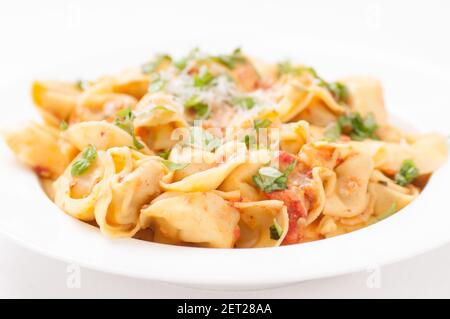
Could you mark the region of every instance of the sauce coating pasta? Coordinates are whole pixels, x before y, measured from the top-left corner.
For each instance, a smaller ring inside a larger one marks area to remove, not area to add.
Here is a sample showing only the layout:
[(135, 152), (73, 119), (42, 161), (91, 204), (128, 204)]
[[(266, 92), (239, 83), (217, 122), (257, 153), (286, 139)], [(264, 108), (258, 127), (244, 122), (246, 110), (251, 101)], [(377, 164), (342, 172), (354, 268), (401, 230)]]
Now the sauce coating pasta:
[(140, 67), (85, 82), (37, 81), (32, 84), (32, 98), (43, 120), (7, 134), (5, 140), (19, 160), (30, 166), (41, 179), (47, 194), (64, 212), (80, 220), (94, 224), (108, 237), (133, 237), (168, 244), (215, 248), (254, 248), (296, 244), (340, 235), (371, 225), (396, 213), (417, 197), (429, 178), (447, 159), (447, 139), (436, 133), (421, 134), (405, 131), (392, 125), (384, 103), (382, 86), (378, 80), (370, 77), (350, 77), (329, 83), (311, 67), (290, 62), (268, 63), (247, 56), (239, 48), (228, 54), (212, 55), (195, 49), (177, 60), (166, 54), (158, 54)]

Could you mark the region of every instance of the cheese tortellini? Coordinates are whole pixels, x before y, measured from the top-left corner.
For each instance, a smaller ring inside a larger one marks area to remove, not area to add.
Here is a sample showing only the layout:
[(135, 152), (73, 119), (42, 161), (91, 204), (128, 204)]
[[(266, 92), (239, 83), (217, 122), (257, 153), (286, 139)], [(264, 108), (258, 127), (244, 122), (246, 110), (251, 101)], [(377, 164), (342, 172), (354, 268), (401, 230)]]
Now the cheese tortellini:
[(239, 48), (227, 54), (210, 54), (194, 49), (185, 56), (175, 59), (166, 54), (157, 54), (146, 63), (117, 74), (73, 82), (53, 81), (35, 81), (32, 85), (32, 98), (42, 120), (4, 134), (5, 140), (18, 159), (36, 172), (46, 193), (68, 215), (95, 226), (108, 237), (126, 237), (166, 244), (211, 248), (260, 248), (301, 243), (328, 238), (363, 228), (393, 215), (415, 200), (432, 176), (448, 159), (447, 139), (438, 133), (423, 134), (405, 131), (391, 123), (385, 105), (381, 82), (371, 77), (349, 77), (333, 82), (327, 81), (312, 67), (287, 61), (268, 63), (245, 55)]

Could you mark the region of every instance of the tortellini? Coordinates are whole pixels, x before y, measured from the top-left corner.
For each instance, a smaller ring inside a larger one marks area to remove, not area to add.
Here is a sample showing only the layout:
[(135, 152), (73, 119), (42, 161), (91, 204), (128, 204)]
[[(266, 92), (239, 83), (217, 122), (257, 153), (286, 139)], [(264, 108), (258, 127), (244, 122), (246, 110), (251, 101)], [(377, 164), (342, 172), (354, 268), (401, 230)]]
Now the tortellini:
[(341, 164), (335, 169), (337, 179), (334, 192), (328, 197), (324, 209), (323, 214), (326, 215), (342, 217), (353, 217), (362, 213), (367, 206), (368, 202), (368, 185), (370, 176), (373, 169), (373, 162), (369, 155), (362, 153), (359, 154), (351, 155)]
[[(240, 227), (240, 234), (239, 239), (236, 244), (236, 247), (243, 248), (249, 248), (268, 247), (279, 246), (282, 242), (287, 233), (289, 220), (287, 212), (287, 208), (282, 201), (274, 200), (262, 200), (264, 201), (250, 202), (244, 202), (236, 203), (234, 206), (240, 210), (241, 217), (239, 225)], [(282, 229), (282, 233), (278, 239), (272, 239), (270, 235), (270, 226), (274, 223), (274, 219)]]
[(140, 228), (140, 211), (142, 206), (161, 193), (159, 181), (165, 178), (168, 172), (167, 168), (163, 165), (158, 157), (147, 156), (126, 147), (118, 147), (103, 151), (98, 151), (96, 160), (86, 173), (81, 176), (72, 176), (70, 166), (66, 171), (55, 183), (55, 203), (69, 214), (79, 219), (87, 221), (96, 221), (103, 233), (111, 237), (132, 237)]
[[(100, 150), (107, 150), (110, 148), (123, 146), (134, 147), (134, 142), (132, 136), (124, 130), (115, 125), (105, 121), (88, 121), (71, 125), (67, 130), (62, 133), (70, 142), (80, 150), (82, 150), (89, 145), (93, 145)], [(143, 149), (144, 152), (149, 152), (148, 149)]]
[(123, 237), (168, 244), (213, 248), (267, 248), (319, 240), (347, 233), (381, 221), (409, 205), (420, 193), (435, 172), (446, 163), (448, 155), (448, 139), (437, 133), (422, 134), (405, 130), (391, 123), (385, 104), (381, 82), (368, 76), (349, 77), (330, 83), (311, 67), (286, 61), (268, 63), (246, 55), (238, 49), (226, 54), (210, 54), (194, 49), (185, 56), (176, 59), (166, 54), (157, 54), (143, 65), (92, 80), (72, 81), (34, 81), (31, 90), (33, 100), (43, 124), (32, 123), (23, 128), (5, 134), (6, 143), (19, 159), (39, 175), (42, 187), (50, 199), (67, 214), (95, 226), (109, 238)]
[[(235, 168), (242, 164), (246, 155), (246, 149), (244, 144), (237, 144), (236, 150), (230, 150), (230, 146), (233, 148), (234, 144), (228, 143), (219, 148), (213, 156), (215, 160), (216, 165), (192, 174), (172, 183), (160, 182), (163, 188), (168, 191), (193, 192), (203, 192), (213, 190), (218, 188)], [(188, 167), (196, 164), (195, 157), (193, 157), (194, 163), (188, 165)], [(225, 158), (225, 154), (230, 157)]]
[(20, 161), (28, 165), (40, 176), (53, 179), (57, 178), (65, 169), (77, 154), (77, 149), (68, 141), (62, 137), (59, 131), (53, 127), (45, 126), (34, 123), (30, 123), (22, 129), (16, 131), (8, 132), (5, 136), (6, 143), (16, 154)]
[(136, 107), (137, 115), (135, 123), (136, 132), (150, 149), (157, 151), (165, 150), (169, 149), (179, 142), (173, 134), (175, 129), (187, 127), (187, 123), (180, 113), (179, 107), (170, 96), (159, 94), (148, 93), (146, 96), (144, 96)]
[(168, 192), (157, 198), (146, 208), (142, 209), (142, 225), (145, 227), (154, 227), (155, 235), (155, 240), (164, 242), (193, 244), (204, 247), (225, 248), (232, 248), (239, 236), (239, 228), (238, 224), (240, 216), (239, 211), (217, 194), (210, 192), (196, 192), (192, 193)]
[(62, 120), (67, 120), (75, 108), (78, 102), (78, 100), (82, 92), (74, 83), (70, 83), (59, 81), (35, 81), (32, 86), (32, 98), (39, 112), (42, 116), (46, 124), (57, 127)]

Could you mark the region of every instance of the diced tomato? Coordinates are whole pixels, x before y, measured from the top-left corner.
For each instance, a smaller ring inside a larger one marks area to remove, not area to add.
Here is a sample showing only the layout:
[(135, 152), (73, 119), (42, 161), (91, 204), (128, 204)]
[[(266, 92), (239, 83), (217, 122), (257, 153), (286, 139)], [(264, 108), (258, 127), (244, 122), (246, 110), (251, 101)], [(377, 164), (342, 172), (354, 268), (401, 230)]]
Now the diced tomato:
[(301, 239), (301, 234), (298, 229), (297, 224), (299, 218), (303, 218), (307, 216), (306, 210), (297, 193), (292, 189), (286, 189), (288, 190), (276, 191), (271, 193), (265, 194), (269, 199), (280, 200), (284, 202), (287, 207), (287, 210), (289, 218), (289, 228), (287, 234), (282, 243), (285, 245), (298, 243)]
[(43, 177), (50, 177), (50, 172), (48, 168), (37, 165), (33, 167), (33, 171), (39, 175)]
[(283, 151), (280, 151), (279, 155), (278, 156), (278, 160), (280, 165), (284, 167), (289, 165), (295, 161), (296, 157), (293, 155)]

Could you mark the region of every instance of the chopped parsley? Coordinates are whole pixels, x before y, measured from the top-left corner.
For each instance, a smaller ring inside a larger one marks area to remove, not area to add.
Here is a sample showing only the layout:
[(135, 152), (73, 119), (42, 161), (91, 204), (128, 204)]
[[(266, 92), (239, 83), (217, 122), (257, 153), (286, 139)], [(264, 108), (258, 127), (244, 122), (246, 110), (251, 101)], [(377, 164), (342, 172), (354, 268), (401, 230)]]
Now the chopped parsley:
[(68, 123), (64, 120), (62, 120), (59, 125), (59, 129), (62, 131), (64, 131), (68, 129), (69, 127)]
[(118, 112), (116, 117), (115, 120), (114, 124), (125, 131), (132, 136), (135, 148), (139, 150), (143, 148), (144, 146), (143, 144), (139, 142), (135, 135), (133, 121), (135, 117), (131, 109), (132, 108), (127, 108)]
[(278, 76), (279, 76), (287, 74), (300, 75), (304, 74), (306, 72), (311, 73), (316, 79), (318, 76), (316, 72), (313, 68), (304, 66), (293, 66), (291, 62), (287, 60), (288, 61), (283, 61), (279, 63), (278, 62), (277, 68), (278, 66)]
[(360, 141), (366, 139), (379, 139), (376, 134), (378, 126), (372, 113), (369, 113), (364, 119), (358, 112), (353, 112), (346, 115), (339, 116), (338, 123), (343, 133), (351, 137), (352, 140)]
[(172, 59), (170, 55), (164, 54), (158, 54), (153, 60), (147, 63), (142, 66), (142, 72), (146, 74), (150, 74), (156, 71), (157, 71), (159, 70), (157, 69), (165, 63), (171, 63)]
[(343, 83), (339, 82), (332, 82), (330, 83), (326, 83), (325, 86), (332, 94), (335, 99), (338, 103), (345, 103), (348, 101), (349, 97), (349, 93), (348, 89)]
[(231, 101), (233, 105), (237, 106), (244, 110), (251, 110), (255, 105), (256, 104), (254, 99), (252, 97), (248, 96), (242, 96), (240, 97), (233, 97), (232, 101)]
[(277, 169), (273, 167), (267, 166), (260, 168), (257, 174), (253, 176), (253, 181), (257, 187), (261, 190), (266, 193), (270, 193), (278, 190), (282, 190), (287, 189), (287, 185), (288, 177), (291, 173), (295, 167), (297, 163), (296, 159), (295, 161), (288, 166), (284, 172), (282, 172)]
[(241, 64), (246, 62), (246, 58), (245, 57), (242, 53), (240, 48), (236, 48), (232, 53), (233, 54), (225, 55), (221, 55), (213, 56), (210, 58), (214, 61), (223, 65), (229, 69), (233, 69), (235, 68), (237, 64)]
[(71, 171), (71, 175), (74, 176), (79, 176), (85, 173), (97, 157), (97, 153), (96, 148), (92, 145), (88, 145), (84, 150), (82, 154), (80, 159), (75, 162), (72, 166)]
[(214, 78), (214, 77), (209, 71), (207, 68), (201, 68), (200, 72), (199, 73), (194, 75), (193, 77), (193, 81), (194, 87), (202, 88), (206, 86), (211, 83), (211, 82)]
[(248, 149), (252, 149), (254, 145), (258, 144), (257, 143), (255, 135), (251, 134), (249, 134), (244, 136), (244, 142)]
[(209, 110), (209, 105), (201, 100), (201, 99), (198, 95), (194, 94), (184, 103), (185, 110), (195, 113), (195, 115), (197, 119), (201, 119), (206, 118), (209, 114), (210, 108)]
[(160, 151), (158, 154), (158, 156), (166, 160), (169, 158), (171, 150), (166, 150), (164, 151)]
[(379, 139), (376, 133), (378, 126), (372, 113), (369, 113), (364, 119), (358, 112), (353, 112), (346, 115), (343, 115), (339, 117), (336, 123), (331, 124), (326, 128), (325, 133), (325, 139), (331, 142), (335, 141), (343, 134), (348, 135), (352, 140), (361, 141), (367, 139), (372, 139), (377, 140)]
[(79, 89), (83, 91), (87, 90), (90, 85), (89, 81), (83, 80), (79, 79), (81, 80), (76, 81), (75, 86)]
[(188, 163), (175, 163), (171, 161), (167, 160), (163, 160), (162, 163), (171, 171), (181, 170), (182, 169), (188, 166)]
[(279, 240), (281, 237), (283, 233), (283, 229), (281, 227), (278, 223), (276, 219), (274, 219), (272, 224), (269, 229), (270, 233), (270, 238), (273, 240)]
[(267, 128), (273, 123), (268, 119), (258, 119), (254, 120), (254, 129), (257, 130), (261, 128)]
[(410, 160), (404, 160), (399, 171), (395, 176), (395, 181), (398, 185), (403, 186), (410, 184), (413, 180), (419, 176), (419, 170), (414, 162), (415, 161), (408, 159)]

